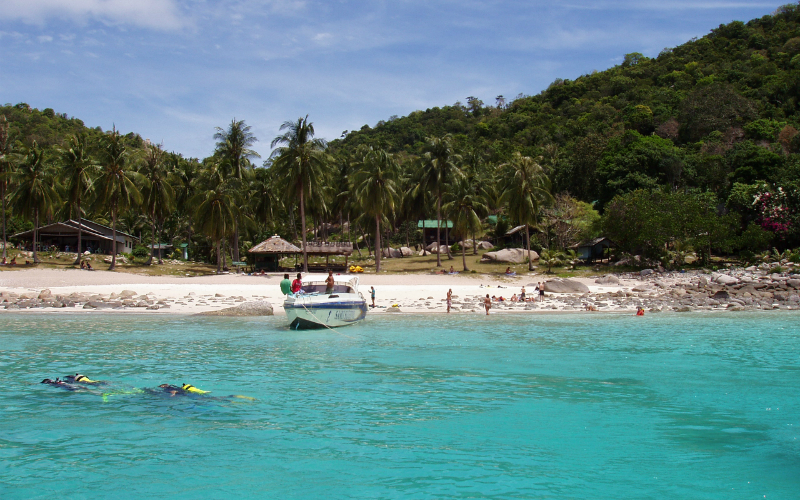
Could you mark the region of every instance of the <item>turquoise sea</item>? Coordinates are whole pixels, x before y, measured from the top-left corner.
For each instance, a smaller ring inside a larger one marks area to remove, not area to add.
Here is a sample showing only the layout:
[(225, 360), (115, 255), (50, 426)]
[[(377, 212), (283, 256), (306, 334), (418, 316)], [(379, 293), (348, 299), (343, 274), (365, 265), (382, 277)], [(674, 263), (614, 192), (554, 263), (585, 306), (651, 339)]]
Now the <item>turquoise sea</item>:
[[(536, 315), (369, 316), (363, 324), (333, 331), (289, 331), (282, 318), (248, 319), (115, 315), (1, 315), (0, 321), (0, 493), (1, 499), (210, 498), (341, 499), (454, 498), (539, 499), (793, 499), (800, 497), (800, 315), (792, 312), (759, 313), (611, 315), (596, 313)], [(77, 372), (112, 383), (98, 392), (69, 392), (37, 382)], [(174, 397), (148, 394), (133, 389), (185, 382), (213, 392), (206, 396)], [(241, 394), (257, 400), (220, 397)]]

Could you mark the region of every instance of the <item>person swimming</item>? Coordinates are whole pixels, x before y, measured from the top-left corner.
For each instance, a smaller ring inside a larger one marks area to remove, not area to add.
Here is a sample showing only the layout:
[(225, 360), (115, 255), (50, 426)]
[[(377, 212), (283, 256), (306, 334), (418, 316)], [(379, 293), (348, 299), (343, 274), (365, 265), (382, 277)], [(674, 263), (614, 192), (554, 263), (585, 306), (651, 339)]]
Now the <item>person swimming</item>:
[(104, 381), (95, 381), (90, 379), (84, 375), (77, 373), (74, 375), (68, 375), (64, 377), (64, 381), (68, 383), (75, 383), (96, 385), (103, 384), (107, 383)]
[(40, 384), (45, 384), (71, 391), (85, 390), (86, 388), (79, 385), (72, 384), (61, 380), (59, 377), (54, 380), (47, 378), (43, 379)]
[(171, 397), (178, 396), (189, 396), (193, 398), (201, 395), (203, 400), (218, 400), (227, 401), (237, 399), (255, 401), (255, 398), (247, 396), (239, 395), (220, 396), (216, 397), (212, 396), (206, 396), (212, 391), (207, 391), (197, 388), (190, 384), (185, 383), (180, 386), (169, 384), (162, 384), (155, 388), (144, 389), (145, 392), (155, 395), (160, 395), (167, 394)]

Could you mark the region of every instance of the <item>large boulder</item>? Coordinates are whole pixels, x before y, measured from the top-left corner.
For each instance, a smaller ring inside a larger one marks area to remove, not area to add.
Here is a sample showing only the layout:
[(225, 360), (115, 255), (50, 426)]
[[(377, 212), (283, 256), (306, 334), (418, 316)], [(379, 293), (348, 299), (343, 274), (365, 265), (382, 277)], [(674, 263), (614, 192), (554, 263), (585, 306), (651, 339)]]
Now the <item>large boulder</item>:
[(221, 316), (234, 317), (257, 316), (273, 316), (273, 307), (269, 301), (249, 301), (236, 306), (216, 311), (209, 311), (196, 314), (199, 316)]
[[(517, 264), (525, 262), (527, 258), (527, 252), (525, 249), (517, 248), (510, 248), (497, 251), (498, 252), (488, 252), (483, 255), (481, 259), (482, 262), (491, 262), (512, 263)], [(539, 255), (535, 252), (531, 250), (531, 258), (534, 260), (539, 260)]]
[(400, 250), (392, 248), (388, 247), (390, 248), (386, 248), (382, 249), (382, 254), (384, 257), (395, 258), (399, 258), (403, 256)]
[(413, 256), (414, 251), (411, 248), (404, 246), (400, 248), (400, 252), (403, 257), (408, 257)]
[(586, 285), (576, 280), (564, 279), (553, 279), (545, 282), (543, 286), (546, 292), (557, 293), (588, 293), (589, 289)]
[(482, 241), (477, 244), (478, 249), (485, 250), (489, 250), (495, 247), (494, 246), (493, 244), (487, 241)]
[(620, 281), (618, 277), (614, 275), (606, 275), (596, 279), (594, 283), (605, 285), (619, 285)]
[(739, 283), (739, 279), (735, 277), (723, 274), (714, 274), (712, 280), (713, 282), (724, 285), (734, 285)]

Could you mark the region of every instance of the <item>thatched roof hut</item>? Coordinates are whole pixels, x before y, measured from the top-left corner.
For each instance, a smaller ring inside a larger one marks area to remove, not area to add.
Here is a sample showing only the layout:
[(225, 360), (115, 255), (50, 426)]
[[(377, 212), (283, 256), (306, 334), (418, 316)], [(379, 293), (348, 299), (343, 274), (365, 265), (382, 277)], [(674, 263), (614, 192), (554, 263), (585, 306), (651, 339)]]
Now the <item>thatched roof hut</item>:
[(281, 266), (279, 264), (281, 255), (296, 255), (302, 252), (301, 249), (285, 240), (278, 235), (274, 235), (268, 239), (256, 245), (248, 250), (248, 253), (253, 255), (253, 266), (254, 270), (279, 271)]
[(248, 250), (248, 253), (259, 254), (294, 254), (302, 252), (302, 250), (277, 235), (275, 235), (260, 243)]

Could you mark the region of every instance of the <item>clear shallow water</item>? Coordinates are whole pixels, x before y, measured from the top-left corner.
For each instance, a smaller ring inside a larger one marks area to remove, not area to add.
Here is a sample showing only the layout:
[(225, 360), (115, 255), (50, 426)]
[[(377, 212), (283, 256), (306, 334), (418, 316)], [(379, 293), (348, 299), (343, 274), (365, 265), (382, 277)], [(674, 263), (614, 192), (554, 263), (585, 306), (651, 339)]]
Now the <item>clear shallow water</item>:
[[(369, 317), (365, 324), (333, 331), (287, 331), (281, 319), (179, 318), (97, 315), (0, 315), (0, 465), (0, 498), (431, 498), (652, 499), (797, 498), (800, 493), (800, 315), (790, 313), (620, 316), (583, 313), (566, 315)], [(238, 394), (256, 397), (258, 401), (173, 398), (139, 394), (98, 395), (63, 391), (37, 382), (77, 372), (113, 382), (115, 390), (190, 382), (219, 396)]]

